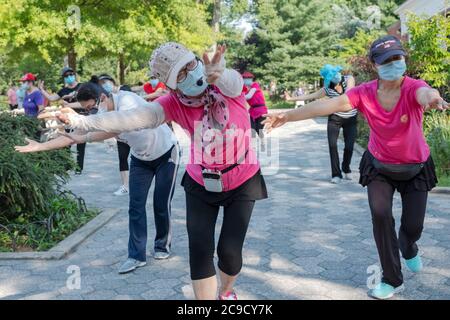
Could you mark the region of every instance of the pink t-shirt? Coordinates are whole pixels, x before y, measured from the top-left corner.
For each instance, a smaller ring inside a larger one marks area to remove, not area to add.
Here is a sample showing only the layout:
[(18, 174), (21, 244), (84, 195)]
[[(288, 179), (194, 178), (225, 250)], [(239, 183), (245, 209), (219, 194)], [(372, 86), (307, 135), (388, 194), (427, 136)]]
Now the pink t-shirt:
[(368, 122), (370, 129), (370, 135), (368, 149), (376, 159), (382, 162), (394, 164), (415, 163), (425, 162), (428, 158), (430, 154), (430, 150), (427, 144), (424, 136), (422, 123), (424, 110), (417, 100), (416, 95), (417, 90), (422, 87), (430, 87), (422, 80), (416, 80), (409, 77), (405, 77), (401, 87), (401, 95), (398, 102), (391, 112), (384, 110), (378, 101), (377, 96), (378, 81), (376, 80), (359, 85), (346, 92), (352, 106), (357, 109), (364, 115)]
[(8, 101), (10, 105), (17, 105), (17, 98), (16, 91), (11, 88), (7, 91)]
[(244, 87), (244, 91), (246, 95), (251, 89), (255, 89), (256, 91), (252, 97), (251, 99), (247, 100), (247, 102), (250, 106), (249, 112), (252, 119), (256, 119), (262, 116), (263, 115), (268, 113), (268, 111), (263, 91), (261, 90), (260, 86), (257, 82), (253, 82), (249, 90), (245, 85)]
[[(229, 167), (237, 162), (243, 163), (226, 173), (222, 176), (224, 191), (234, 190), (256, 174), (260, 168), (255, 152), (251, 146), (251, 131), (249, 117), (245, 105), (245, 98), (243, 94), (236, 98), (225, 97), (228, 104), (229, 112), (229, 120), (223, 132), (214, 131), (216, 143), (208, 147), (204, 154), (202, 151), (202, 121), (204, 113), (204, 107), (188, 107), (181, 103), (176, 94), (172, 93), (155, 100), (161, 105), (164, 110), (166, 120), (178, 123), (188, 134), (191, 138), (190, 160), (187, 169), (188, 174), (199, 184), (204, 185), (202, 174), (202, 167), (210, 169), (222, 170)], [(245, 155), (245, 162), (242, 161)]]

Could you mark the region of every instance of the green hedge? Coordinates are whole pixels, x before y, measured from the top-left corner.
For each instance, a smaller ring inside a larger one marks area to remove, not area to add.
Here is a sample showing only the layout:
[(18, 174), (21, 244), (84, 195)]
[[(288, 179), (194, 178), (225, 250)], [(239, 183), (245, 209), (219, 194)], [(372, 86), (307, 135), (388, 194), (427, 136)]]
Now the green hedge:
[(22, 116), (12, 116), (7, 113), (0, 113), (0, 251), (16, 250), (25, 247), (33, 249), (46, 249), (80, 226), (95, 213), (88, 211), (81, 200), (62, 190), (62, 186), (66, 183), (69, 177), (68, 171), (76, 167), (69, 149), (27, 154), (21, 154), (14, 150), (14, 145), (24, 145), (24, 137), (38, 138), (40, 129), (38, 120)]

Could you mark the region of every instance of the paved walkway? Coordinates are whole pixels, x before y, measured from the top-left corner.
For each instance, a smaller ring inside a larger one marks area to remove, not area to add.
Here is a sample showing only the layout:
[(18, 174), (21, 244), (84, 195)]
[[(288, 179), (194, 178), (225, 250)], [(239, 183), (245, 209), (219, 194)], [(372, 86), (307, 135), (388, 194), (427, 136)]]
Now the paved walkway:
[[(272, 134), (280, 137), (280, 169), (278, 174), (265, 177), (271, 198), (257, 203), (246, 240), (244, 255), (244, 267), (236, 289), (240, 298), (255, 299), (367, 299), (367, 267), (378, 262), (371, 229), (371, 222), (365, 190), (356, 183), (357, 175), (355, 171), (353, 181), (336, 186), (329, 183), (329, 163), (326, 139), (326, 128), (324, 119), (288, 125)], [(83, 243), (74, 254), (61, 261), (0, 261), (0, 298), (7, 299), (193, 299), (189, 276), (185, 225), (184, 194), (178, 183), (173, 203), (173, 257), (166, 261), (156, 262), (149, 256), (149, 265), (131, 274), (117, 275), (117, 269), (127, 256), (127, 197), (116, 197), (111, 194), (119, 185), (117, 153), (107, 151), (106, 144), (95, 144), (87, 146), (85, 171), (83, 175), (72, 179), (69, 187), (87, 200), (88, 205), (103, 208), (116, 207), (122, 209), (117, 216)], [(450, 299), (450, 196), (431, 194), (429, 199), (425, 230), (420, 242), (425, 268), (421, 274), (414, 275), (405, 270), (406, 290), (397, 299)], [(81, 272), (81, 290), (70, 290), (66, 287), (67, 267), (77, 265)], [(150, 241), (150, 250), (154, 231), (150, 196), (148, 202)], [(400, 212), (400, 201), (396, 196), (394, 207), (397, 220)], [(356, 171), (360, 155), (355, 154), (352, 167)], [(185, 153), (187, 153), (186, 138), (181, 132)], [(179, 180), (184, 172), (180, 169)]]

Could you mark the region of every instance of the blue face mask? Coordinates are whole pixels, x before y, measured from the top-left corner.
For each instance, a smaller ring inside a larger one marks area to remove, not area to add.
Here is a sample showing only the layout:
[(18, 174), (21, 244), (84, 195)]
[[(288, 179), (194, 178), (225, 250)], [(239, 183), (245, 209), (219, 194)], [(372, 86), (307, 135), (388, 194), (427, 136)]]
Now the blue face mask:
[(154, 88), (159, 84), (159, 80), (157, 79), (151, 79), (150, 82), (151, 86)]
[(339, 71), (331, 80), (331, 82), (335, 84), (339, 84), (340, 83), (342, 78), (342, 75)]
[(113, 92), (114, 88), (113, 84), (109, 81), (106, 81), (102, 86), (105, 91), (109, 94), (111, 94)]
[(403, 76), (406, 71), (406, 64), (404, 59), (400, 60), (394, 61), (384, 65), (377, 66), (377, 68), (380, 79), (390, 81), (398, 80), (399, 79)]
[(22, 84), (20, 88), (21, 91), (27, 91), (30, 87), (29, 83), (26, 83), (26, 82)]
[(204, 92), (208, 86), (204, 72), (204, 66), (202, 62), (198, 61), (197, 67), (193, 70), (188, 72), (186, 78), (181, 82), (177, 86), (180, 91), (185, 95), (189, 97), (194, 97), (198, 96)]
[(75, 83), (76, 79), (75, 75), (71, 75), (64, 78), (64, 80), (65, 84), (69, 85), (73, 85), (71, 84)]

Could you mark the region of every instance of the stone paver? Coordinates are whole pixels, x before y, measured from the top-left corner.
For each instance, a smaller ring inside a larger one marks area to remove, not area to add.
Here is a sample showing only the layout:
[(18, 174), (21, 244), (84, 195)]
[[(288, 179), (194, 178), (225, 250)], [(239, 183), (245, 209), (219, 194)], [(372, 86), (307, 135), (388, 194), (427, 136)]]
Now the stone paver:
[[(244, 252), (244, 266), (236, 288), (240, 298), (255, 299), (367, 299), (367, 267), (378, 262), (365, 190), (357, 184), (357, 171), (360, 155), (355, 154), (352, 166), (354, 170), (353, 181), (334, 186), (328, 182), (330, 174), (325, 119), (317, 119), (288, 125), (274, 132), (271, 136), (280, 138), (280, 169), (276, 175), (267, 175), (266, 180), (270, 198), (257, 203), (247, 237)], [(193, 299), (189, 276), (187, 235), (185, 223), (184, 194), (179, 182), (184, 171), (180, 169), (173, 205), (173, 257), (166, 261), (156, 261), (151, 258), (152, 240), (155, 234), (152, 213), (152, 196), (148, 200), (149, 248), (148, 265), (132, 274), (120, 275), (116, 271), (127, 254), (128, 220), (127, 216), (128, 198), (111, 195), (120, 184), (118, 169), (117, 152), (108, 150), (106, 144), (93, 144), (87, 146), (85, 172), (80, 176), (74, 176), (68, 187), (84, 198), (89, 206), (101, 208), (120, 208), (121, 212), (106, 225), (90, 237), (72, 254), (60, 261), (0, 261), (0, 299)], [(406, 290), (397, 299), (450, 299), (450, 199), (448, 195), (430, 194), (424, 234), (420, 244), (425, 266), (423, 273), (414, 275), (404, 270)], [(66, 268), (78, 265), (81, 273), (81, 289), (69, 290), (66, 285), (69, 275)], [(181, 138), (185, 157), (188, 153), (186, 136), (177, 130), (177, 135)], [(399, 220), (400, 202), (397, 195), (394, 202), (395, 217)]]

